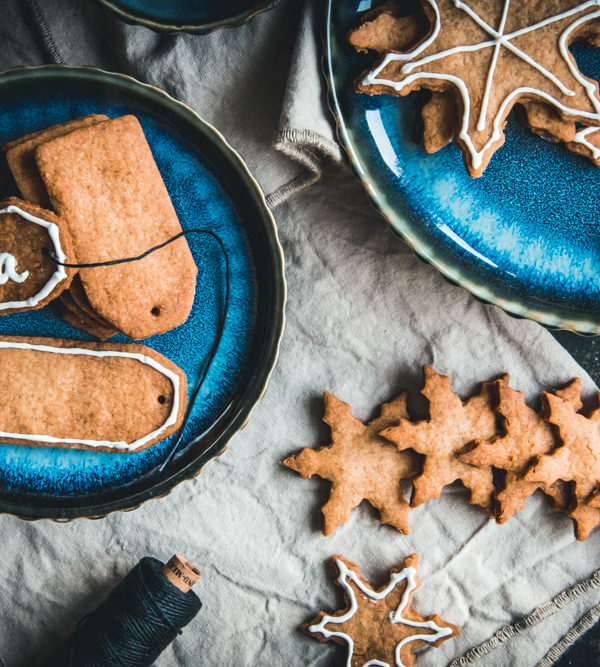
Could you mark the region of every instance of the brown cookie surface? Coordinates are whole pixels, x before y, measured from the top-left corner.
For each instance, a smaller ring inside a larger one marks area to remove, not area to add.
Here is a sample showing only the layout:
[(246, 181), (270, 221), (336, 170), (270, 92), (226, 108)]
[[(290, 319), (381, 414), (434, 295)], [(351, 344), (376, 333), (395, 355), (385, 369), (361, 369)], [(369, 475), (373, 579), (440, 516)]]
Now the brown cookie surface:
[(1, 337), (0, 342), (0, 368), (6, 389), (0, 409), (1, 441), (13, 444), (76, 448), (115, 452), (131, 452), (146, 448), (172, 434), (182, 422), (186, 400), (186, 375), (172, 362), (150, 348), (135, 344), (109, 344), (34, 337)]
[(302, 626), (302, 630), (322, 643), (331, 640), (348, 647), (347, 665), (358, 667), (368, 664), (413, 666), (415, 661), (415, 650), (426, 645), (437, 647), (447, 640), (461, 632), (461, 628), (445, 621), (436, 615), (424, 617), (412, 607), (412, 594), (420, 585), (416, 573), (418, 554), (410, 554), (400, 567), (391, 569), (389, 583), (381, 589), (375, 589), (361, 577), (359, 568), (353, 563), (337, 555), (332, 558), (339, 574), (335, 582), (343, 588), (346, 607), (330, 615), (321, 610), (316, 618)]
[(30, 134), (8, 143), (2, 147), (8, 164), (14, 180), (22, 196), (26, 200), (46, 208), (50, 206), (47, 193), (43, 182), (40, 177), (35, 160), (35, 149), (44, 142), (63, 135), (81, 127), (85, 127), (109, 119), (103, 114), (94, 114), (61, 123)]
[(450, 379), (425, 366), (424, 371), (424, 387), (421, 393), (429, 400), (429, 420), (418, 422), (401, 419), (398, 425), (382, 430), (380, 434), (395, 444), (400, 450), (411, 449), (426, 456), (422, 473), (413, 480), (413, 493), (410, 506), (414, 507), (439, 496), (443, 487), (460, 479), (471, 492), (470, 502), (481, 506), (488, 512), (492, 512), (494, 487), (491, 467), (479, 468), (459, 460), (456, 455), (468, 444), (478, 438), (492, 438), (497, 432), (492, 383), (484, 383), (479, 392), (465, 403), (451, 390)]
[[(135, 256), (167, 240), (182, 230), (178, 219), (139, 122), (132, 116), (123, 116), (77, 130), (42, 144), (36, 150), (37, 164), (54, 208), (66, 220), (72, 237), (75, 254), (79, 263), (93, 263)], [(82, 269), (79, 273), (87, 297), (93, 309), (112, 326), (135, 340), (170, 330), (186, 321), (193, 303), (197, 270), (186, 240), (182, 238), (138, 261), (112, 266)]]
[[(527, 405), (523, 393), (513, 389), (505, 382), (499, 382), (497, 386), (498, 396), (498, 412), (502, 419), (502, 433), (490, 440), (477, 439), (474, 443), (474, 448), (458, 455), (461, 460), (474, 466), (490, 466), (507, 471), (504, 488), (496, 494), (498, 523), (503, 523), (523, 507), (526, 499), (539, 488), (553, 499), (556, 509), (566, 510), (570, 497), (564, 484), (557, 481), (549, 485), (544, 483), (525, 480), (522, 477), (536, 456), (548, 455), (563, 443), (556, 434), (552, 425), (540, 414)], [(579, 379), (574, 379), (564, 389), (556, 391), (556, 395), (571, 403), (577, 412), (582, 406), (580, 395), (581, 384)]]
[(572, 481), (575, 500), (575, 505), (569, 512), (576, 524), (576, 535), (579, 540), (585, 539), (596, 525), (600, 524), (600, 510), (588, 505), (588, 501), (600, 483), (600, 407), (596, 407), (588, 416), (580, 413), (572, 403), (552, 394), (543, 394), (549, 409), (548, 420), (558, 428), (559, 436), (564, 444), (550, 454), (537, 457), (535, 463), (525, 475), (525, 479), (550, 484), (557, 480)]
[(59, 266), (43, 253), (43, 249), (51, 250), (64, 260), (73, 260), (74, 256), (69, 232), (65, 222), (53, 213), (30, 203), (14, 198), (9, 198), (0, 202), (0, 315), (8, 314), (41, 308), (61, 294), (71, 282), (76, 270)]
[(61, 316), (67, 323), (81, 330), (102, 340), (105, 340), (120, 333), (113, 328), (104, 326), (79, 308), (70, 295), (68, 291), (64, 291), (60, 296), (58, 300), (58, 309)]
[(306, 448), (284, 460), (282, 464), (298, 472), (305, 478), (315, 475), (331, 481), (332, 485), (329, 501), (322, 508), (325, 523), (323, 533), (327, 536), (350, 518), (351, 511), (365, 499), (379, 511), (382, 523), (390, 524), (406, 535), (409, 531), (409, 505), (406, 501), (402, 487), (403, 480), (413, 477), (420, 469), (419, 457), (413, 452), (400, 452), (377, 434), (383, 429), (397, 423), (402, 417), (408, 417), (405, 392), (394, 400), (382, 406), (380, 416), (366, 424), (352, 416), (349, 405), (326, 391), (324, 395), (325, 409), (324, 421), (331, 427), (331, 445), (317, 450)]

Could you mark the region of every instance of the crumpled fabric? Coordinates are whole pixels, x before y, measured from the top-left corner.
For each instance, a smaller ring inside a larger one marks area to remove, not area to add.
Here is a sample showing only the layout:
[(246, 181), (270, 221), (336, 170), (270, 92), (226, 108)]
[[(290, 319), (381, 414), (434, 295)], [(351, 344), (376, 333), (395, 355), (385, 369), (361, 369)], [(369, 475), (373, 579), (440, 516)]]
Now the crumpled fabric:
[[(356, 417), (369, 418), (378, 404), (405, 388), (411, 390), (410, 407), (416, 417), (424, 414), (419, 392), (423, 362), (452, 377), (455, 390), (465, 397), (482, 381), (508, 370), (512, 384), (534, 402), (539, 393), (580, 375), (585, 397), (597, 389), (589, 377), (545, 329), (532, 322), (512, 319), (496, 307), (481, 304), (460, 288), (448, 284), (435, 269), (420, 262), (401, 240), (393, 235), (343, 160), (324, 101), (325, 89), (319, 70), (319, 44), (311, 5), (289, 0), (240, 28), (199, 36), (165, 36), (124, 24), (90, 0), (55, 0), (37, 4), (63, 63), (95, 65), (124, 72), (163, 88), (216, 125), (246, 160), (271, 201), (285, 252), (289, 296), (286, 328), (279, 361), (264, 399), (255, 407), (248, 426), (233, 438), (228, 449), (195, 479), (181, 484), (167, 497), (98, 521), (80, 520), (62, 524), (1, 516), (0, 659), (7, 667), (29, 666), (49, 655), (143, 555), (166, 559), (177, 550), (197, 565), (204, 575), (195, 589), (205, 603), (202, 611), (157, 661), (156, 665), (342, 665), (344, 648), (320, 644), (296, 631), (320, 609), (336, 610), (343, 601), (328, 557), (338, 553), (356, 562), (375, 586), (385, 583), (388, 571), (410, 553), (418, 552), (421, 587), (414, 595), (414, 605), (421, 614), (437, 613), (464, 628), (461, 636), (420, 654), (419, 667), (445, 665), (571, 585), (590, 576), (598, 566), (600, 530), (583, 543), (575, 542), (570, 518), (552, 512), (539, 493), (527, 501), (526, 509), (500, 527), (467, 501), (467, 492), (457, 484), (446, 488), (439, 499), (411, 511), (411, 533), (407, 537), (380, 523), (365, 503), (329, 538), (322, 537), (320, 507), (328, 496), (328, 482), (303, 479), (278, 463), (300, 447), (327, 444), (329, 433), (322, 420), (324, 388), (351, 403)], [(531, 667), (600, 599), (598, 588), (532, 628), (507, 641), (479, 661), (480, 665)], [(2, 25), (1, 68), (49, 60), (27, 2), (7, 0)]]

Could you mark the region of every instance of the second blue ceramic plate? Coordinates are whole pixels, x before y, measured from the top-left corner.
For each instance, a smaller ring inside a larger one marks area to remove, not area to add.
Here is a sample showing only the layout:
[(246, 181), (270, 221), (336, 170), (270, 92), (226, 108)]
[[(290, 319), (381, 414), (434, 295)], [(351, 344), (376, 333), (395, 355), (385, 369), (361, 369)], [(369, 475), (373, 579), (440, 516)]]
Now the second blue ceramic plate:
[[(111, 117), (132, 113), (139, 119), (183, 228), (204, 227), (216, 232), (227, 249), (230, 271), (230, 301), (223, 335), (191, 413), (178, 454), (163, 468), (173, 445), (173, 437), (139, 453), (124, 454), (0, 444), (0, 509), (23, 517), (65, 519), (83, 516), (102, 516), (110, 511), (132, 509), (148, 498), (167, 493), (176, 483), (197, 473), (205, 462), (222, 451), (230, 437), (245, 423), (251, 409), (261, 395), (274, 364), (283, 325), (285, 290), (281, 252), (273, 219), (267, 209), (261, 191), (241, 160), (216, 130), (202, 121), (192, 110), (157, 89), (123, 76), (92, 69), (51, 67), (17, 69), (0, 75), (0, 145), (26, 134), (89, 113), (103, 113)], [(216, 338), (225, 297), (225, 262), (218, 245), (205, 235), (194, 235), (187, 238), (199, 272), (193, 309), (186, 323), (169, 332), (141, 341), (171, 359), (186, 372), (190, 394), (204, 368)], [(86, 340), (89, 336), (63, 322), (52, 303), (39, 310), (0, 317), (0, 335), (50, 336)], [(123, 335), (110, 340), (128, 342)]]
[[(471, 179), (465, 171), (459, 150), (451, 145), (434, 155), (428, 155), (414, 142), (415, 128), (425, 98), (417, 93), (401, 99), (385, 95), (371, 97), (355, 93), (353, 81), (376, 60), (373, 55), (358, 55), (347, 42), (347, 31), (359, 25), (361, 14), (376, 3), (369, 0), (328, 0), (325, 27), (325, 69), (330, 87), (331, 105), (337, 119), (339, 135), (362, 182), (392, 226), (421, 256), (439, 269), (447, 278), (469, 289), (478, 298), (498, 305), (514, 315), (528, 317), (549, 326), (567, 328), (584, 333), (600, 333), (600, 210), (597, 194), (600, 190), (600, 170), (584, 158), (570, 154), (561, 146), (544, 141), (509, 117), (505, 145), (496, 153), (481, 179)], [(577, 45), (571, 50), (584, 74), (600, 80), (600, 50)]]

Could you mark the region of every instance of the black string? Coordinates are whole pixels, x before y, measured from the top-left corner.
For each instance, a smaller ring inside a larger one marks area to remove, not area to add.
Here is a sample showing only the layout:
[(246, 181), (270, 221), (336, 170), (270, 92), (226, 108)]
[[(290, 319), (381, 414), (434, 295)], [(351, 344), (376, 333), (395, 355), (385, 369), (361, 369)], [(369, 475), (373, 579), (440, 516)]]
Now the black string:
[(93, 268), (116, 265), (140, 260), (152, 253), (166, 246), (181, 237), (194, 233), (205, 233), (217, 241), (225, 261), (225, 296), (221, 310), (215, 338), (201, 374), (193, 389), (182, 424), (176, 433), (176, 439), (166, 458), (159, 468), (159, 472), (163, 471), (175, 454), (182, 440), (185, 429), (188, 423), (197, 397), (220, 344), (224, 331), (229, 304), (230, 294), (230, 276), (229, 257), (223, 241), (214, 231), (204, 228), (191, 228), (178, 233), (164, 242), (155, 246), (136, 256), (101, 262), (87, 263), (70, 263), (60, 261), (54, 252), (47, 248), (42, 249), (43, 254), (59, 265), (69, 268)]

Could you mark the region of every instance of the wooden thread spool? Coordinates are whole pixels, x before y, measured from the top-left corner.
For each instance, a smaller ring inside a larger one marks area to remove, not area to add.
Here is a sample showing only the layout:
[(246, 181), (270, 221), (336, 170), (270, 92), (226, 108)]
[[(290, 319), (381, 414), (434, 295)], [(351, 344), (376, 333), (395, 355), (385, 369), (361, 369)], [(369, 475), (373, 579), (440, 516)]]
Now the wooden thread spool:
[(201, 576), (199, 570), (189, 561), (184, 557), (179, 554), (175, 554), (170, 558), (168, 562), (164, 564), (162, 570), (168, 580), (182, 592), (187, 593), (195, 584)]

